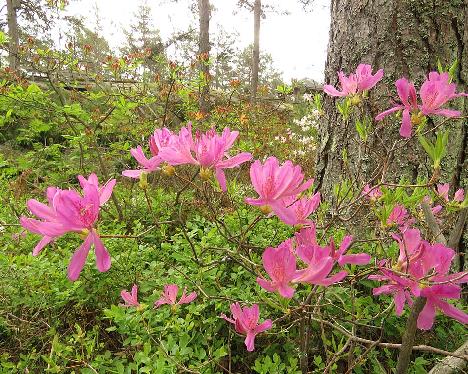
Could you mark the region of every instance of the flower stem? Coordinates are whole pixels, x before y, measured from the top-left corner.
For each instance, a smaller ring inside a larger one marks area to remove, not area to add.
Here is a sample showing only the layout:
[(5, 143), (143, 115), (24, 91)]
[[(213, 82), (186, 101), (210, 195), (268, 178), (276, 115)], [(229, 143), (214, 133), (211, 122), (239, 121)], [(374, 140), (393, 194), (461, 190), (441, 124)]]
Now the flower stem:
[(412, 308), (406, 324), (405, 332), (402, 339), (402, 343), (400, 348), (400, 352), (398, 358), (396, 374), (406, 374), (410, 363), (411, 355), (417, 329), (417, 320), (420, 313), (424, 307), (426, 302), (426, 298), (422, 297), (418, 297), (415, 301)]

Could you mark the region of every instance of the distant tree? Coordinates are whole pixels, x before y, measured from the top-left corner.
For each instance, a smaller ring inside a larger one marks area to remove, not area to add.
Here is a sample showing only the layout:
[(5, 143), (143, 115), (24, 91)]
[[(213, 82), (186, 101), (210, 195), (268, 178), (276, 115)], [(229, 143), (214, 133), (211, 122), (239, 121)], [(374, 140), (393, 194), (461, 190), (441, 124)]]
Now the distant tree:
[(6, 0), (6, 8), (7, 6), (6, 19), (0, 20), (0, 26), (3, 28), (8, 25), (9, 47), (9, 54), (8, 58), (10, 67), (17, 70), (21, 65), (20, 52), (20, 45), (30, 37), (32, 37), (37, 41), (48, 46), (53, 44), (50, 32), (53, 27), (56, 23), (59, 17), (59, 10), (64, 8), (69, 3), (65, 0)]
[(9, 47), (9, 54), (8, 58), (9, 64), (10, 69), (16, 70), (18, 67), (19, 36), (19, 32), (17, 20), (17, 10), (19, 7), (19, 0), (7, 0), (7, 19), (8, 25)]
[(154, 25), (151, 13), (151, 9), (147, 0), (141, 0), (128, 29), (123, 31), (126, 37), (126, 45), (120, 51), (126, 54), (144, 53), (145, 55), (143, 66), (154, 73), (158, 70), (158, 59), (162, 57), (164, 58), (165, 47), (159, 34), (159, 30)]
[[(281, 74), (274, 66), (272, 55), (267, 53), (261, 53), (259, 59), (259, 70), (258, 82), (259, 86), (267, 86), (273, 88), (282, 83)], [(234, 72), (237, 71), (237, 77), (241, 82), (245, 84), (245, 91), (250, 93), (250, 84), (252, 80), (252, 67), (251, 60), (253, 46), (250, 45), (236, 55)]]
[(239, 49), (234, 45), (239, 34), (235, 33), (227, 33), (221, 26), (212, 41), (212, 47), (211, 51), (213, 63), (212, 62), (213, 70), (213, 84), (215, 88), (220, 89), (228, 88), (230, 80), (237, 78), (237, 71), (235, 66), (236, 58), (239, 53)]
[(102, 64), (108, 55), (113, 54), (107, 40), (102, 36), (100, 34), (97, 26), (94, 31), (85, 26), (82, 18), (72, 17), (67, 17), (66, 20), (70, 26), (70, 30), (67, 34), (68, 44), (67, 42), (68, 49), (72, 51), (75, 58), (81, 61), (81, 62), (89, 73), (102, 73)]
[(257, 93), (258, 85), (259, 65), (260, 49), (260, 27), (261, 5), (261, 0), (255, 0), (254, 7), (254, 41), (252, 57), (252, 66), (251, 89), (251, 102), (254, 101)]
[(209, 68), (210, 46), (209, 26), (210, 20), (210, 4), (209, 0), (198, 0), (199, 22), (199, 58), (200, 74), (203, 80), (203, 85), (201, 90), (199, 102), (200, 110), (205, 113), (209, 111), (210, 75)]

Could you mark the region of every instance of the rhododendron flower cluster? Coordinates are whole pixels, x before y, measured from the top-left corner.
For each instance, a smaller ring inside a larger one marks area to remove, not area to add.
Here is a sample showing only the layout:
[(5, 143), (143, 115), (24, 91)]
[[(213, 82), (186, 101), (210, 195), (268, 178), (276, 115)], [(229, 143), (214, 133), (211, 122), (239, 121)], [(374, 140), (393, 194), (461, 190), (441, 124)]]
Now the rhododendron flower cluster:
[(382, 260), (379, 264), (380, 274), (368, 276), (370, 279), (389, 282), (387, 284), (373, 289), (374, 295), (387, 294), (393, 295), (397, 315), (401, 315), (406, 302), (412, 305), (412, 296), (426, 298), (426, 303), (418, 318), (417, 323), (418, 329), (430, 330), (434, 322), (436, 309), (453, 318), (463, 323), (468, 323), (468, 315), (447, 302), (446, 299), (459, 299), (461, 294), (460, 284), (468, 282), (468, 272), (449, 274), (450, 266), (455, 256), (455, 251), (439, 243), (433, 244), (421, 239), (420, 231), (416, 229), (408, 229), (400, 236), (394, 234), (394, 239), (399, 243), (400, 253), (397, 263), (393, 265), (390, 260)]
[(365, 64), (359, 64), (355, 73), (351, 73), (347, 78), (342, 71), (338, 72), (338, 76), (341, 86), (342, 91), (339, 91), (331, 85), (325, 85), (323, 91), (329, 95), (341, 97), (350, 96), (354, 96), (369, 90), (375, 86), (383, 77), (384, 73), (383, 69), (379, 69), (373, 76), (371, 65)]
[(412, 136), (412, 125), (417, 125), (421, 123), (424, 116), (433, 115), (437, 115), (447, 117), (459, 117), (461, 113), (455, 110), (442, 108), (448, 101), (461, 96), (466, 96), (466, 93), (456, 93), (456, 83), (450, 83), (450, 78), (448, 73), (430, 72), (428, 77), (421, 87), (419, 94), (421, 100), (421, 104), (418, 103), (416, 90), (414, 84), (405, 78), (398, 79), (395, 84), (400, 101), (400, 103), (395, 105), (391, 108), (377, 115), (375, 119), (379, 121), (392, 113), (402, 111), (402, 123), (400, 129), (400, 136), (407, 138)]
[[(177, 302), (177, 296), (179, 291), (179, 287), (175, 284), (168, 284), (164, 286), (164, 291), (162, 295), (158, 300), (154, 302), (154, 309), (158, 308), (162, 305), (167, 304), (171, 305), (174, 307), (178, 305), (186, 304), (190, 303), (197, 298), (197, 292), (192, 292), (186, 296), (186, 288), (185, 286), (181, 298)], [(139, 307), (140, 305), (138, 301), (138, 286), (134, 284), (130, 294), (128, 291), (124, 290), (121, 291), (121, 296), (125, 303), (123, 306), (128, 307)]]
[[(336, 248), (333, 239), (330, 240), (330, 245), (323, 247), (319, 246), (317, 242), (315, 226), (313, 222), (310, 227), (305, 228), (295, 234), (295, 238), (286, 240), (276, 248), (267, 248), (262, 255), (264, 269), (268, 274), (271, 281), (258, 277), (257, 282), (261, 287), (270, 292), (278, 291), (280, 295), (286, 298), (290, 298), (294, 295), (295, 289), (291, 286), (295, 283), (305, 283), (326, 286), (336, 283), (344, 279), (348, 272), (343, 270), (331, 276), (329, 276), (335, 264), (341, 266), (348, 264), (364, 265), (370, 262), (371, 256), (365, 253), (345, 255), (350, 246), (352, 241), (352, 236), (345, 236), (338, 250)], [(297, 265), (296, 256), (308, 266), (303, 269), (297, 269)]]
[[(449, 196), (450, 184), (448, 183), (444, 183), (446, 184), (438, 184), (437, 187), (437, 194), (447, 202), (449, 202), (450, 201)], [(453, 199), (454, 202), (456, 202), (460, 203), (464, 201), (465, 197), (464, 191), (462, 187), (455, 192)]]
[(254, 350), (254, 342), (256, 335), (272, 327), (272, 321), (269, 319), (260, 324), (258, 323), (259, 317), (259, 308), (258, 304), (254, 304), (251, 308), (247, 307), (242, 308), (238, 303), (233, 303), (230, 308), (232, 315), (232, 319), (223, 314), (220, 316), (225, 320), (235, 325), (236, 332), (246, 336), (245, 340), (245, 344), (249, 352)]
[(43, 248), (52, 241), (68, 232), (76, 232), (84, 237), (84, 242), (74, 253), (68, 267), (68, 278), (73, 281), (77, 280), (85, 264), (90, 248), (94, 244), (96, 260), (96, 265), (99, 271), (104, 272), (110, 269), (111, 263), (110, 255), (104, 246), (95, 228), (99, 215), (100, 206), (105, 204), (111, 195), (116, 180), (111, 180), (103, 186), (99, 186), (97, 177), (94, 173), (87, 179), (79, 175), (79, 180), (83, 190), (83, 196), (73, 190), (63, 190), (53, 187), (47, 189), (48, 206), (33, 199), (29, 200), (27, 204), (30, 211), (39, 218), (39, 220), (22, 216), (20, 220), (23, 227), (32, 232), (43, 236), (32, 252), (34, 256), (38, 255)]
[(247, 161), (251, 160), (252, 156), (249, 152), (243, 152), (231, 157), (228, 154), (229, 149), (232, 147), (239, 134), (237, 131), (232, 131), (228, 128), (224, 129), (221, 135), (217, 134), (213, 128), (205, 133), (197, 131), (194, 138), (192, 132), (192, 128), (190, 122), (187, 126), (182, 128), (178, 134), (173, 134), (169, 129), (156, 130), (154, 134), (150, 139), (150, 149), (153, 156), (150, 160), (146, 159), (140, 147), (131, 150), (132, 154), (142, 167), (142, 169), (136, 170), (125, 170), (122, 175), (134, 178), (139, 178), (142, 172), (150, 172), (156, 170), (163, 161), (172, 166), (187, 164), (192, 164), (200, 166), (200, 175), (202, 179), (207, 180), (211, 177), (211, 172), (214, 172), (222, 190), (227, 191), (227, 183), (224, 170), (236, 167)]

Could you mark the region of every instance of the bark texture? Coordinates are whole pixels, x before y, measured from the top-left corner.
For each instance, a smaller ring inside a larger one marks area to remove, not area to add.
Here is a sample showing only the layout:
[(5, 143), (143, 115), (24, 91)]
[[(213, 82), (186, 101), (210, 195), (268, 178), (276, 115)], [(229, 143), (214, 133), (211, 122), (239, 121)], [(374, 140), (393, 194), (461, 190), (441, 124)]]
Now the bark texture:
[(258, 86), (259, 64), (260, 53), (259, 49), (260, 37), (260, 28), (261, 6), (261, 0), (255, 0), (254, 7), (254, 41), (252, 59), (252, 66), (251, 89), (251, 102), (255, 101), (255, 99), (257, 92)]
[[(437, 59), (445, 66), (458, 59), (457, 83), (459, 91), (466, 91), (468, 80), (468, 3), (464, 0), (332, 0), (330, 37), (324, 81), (337, 86), (337, 72), (342, 70), (346, 73), (353, 72), (359, 63), (370, 63), (375, 69), (383, 68), (385, 72), (384, 78), (361, 105), (371, 119), (379, 112), (391, 106), (390, 97), (396, 97), (394, 82), (402, 75), (414, 81), (418, 88), (429, 71), (437, 69)], [(398, 180), (403, 175), (412, 180), (430, 173), (430, 162), (424, 156), (415, 138), (394, 154), (388, 154), (392, 144), (399, 136), (399, 120), (389, 116), (383, 123), (372, 123), (380, 129), (369, 137), (365, 146), (361, 146), (355, 126), (355, 119), (351, 118), (348, 123), (344, 123), (336, 109), (336, 99), (327, 96), (324, 104), (326, 119), (321, 130), (321, 144), (316, 165), (318, 187), (326, 194), (332, 191), (332, 186), (345, 176), (351, 176), (364, 183), (370, 180), (377, 182), (384, 176), (386, 181)], [(467, 137), (466, 120), (450, 121), (450, 150), (442, 165), (442, 180), (453, 182), (453, 187), (466, 186), (467, 170)], [(457, 99), (449, 106), (460, 108), (466, 116), (467, 100)], [(386, 167), (376, 170), (376, 165), (389, 156), (394, 160), (393, 167)]]
[(204, 83), (201, 89), (199, 102), (200, 110), (206, 114), (209, 110), (210, 77), (209, 68), (210, 41), (209, 34), (210, 10), (210, 4), (209, 0), (198, 0), (199, 20), (199, 48), (200, 70), (201, 74), (203, 77)]
[(8, 26), (9, 48), (9, 55), (8, 60), (10, 69), (16, 70), (18, 67), (18, 59), (19, 37), (19, 33), (17, 19), (17, 9), (19, 5), (17, 0), (7, 0), (7, 16)]

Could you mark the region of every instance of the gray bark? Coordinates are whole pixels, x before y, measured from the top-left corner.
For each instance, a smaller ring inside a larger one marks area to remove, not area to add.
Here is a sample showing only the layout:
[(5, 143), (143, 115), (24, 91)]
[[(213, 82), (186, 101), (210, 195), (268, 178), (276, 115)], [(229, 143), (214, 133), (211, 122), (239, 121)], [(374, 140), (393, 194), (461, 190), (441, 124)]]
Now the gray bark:
[[(330, 37), (324, 81), (337, 86), (337, 72), (341, 70), (347, 73), (353, 72), (359, 63), (369, 63), (376, 69), (383, 68), (386, 76), (370, 94), (369, 99), (361, 104), (369, 117), (373, 118), (381, 111), (391, 106), (390, 97), (397, 97), (394, 82), (403, 75), (413, 81), (419, 86), (428, 72), (437, 68), (437, 58), (446, 66), (458, 58), (459, 64), (457, 75), (459, 92), (467, 89), (468, 77), (468, 4), (462, 0), (332, 0)], [(326, 120), (320, 134), (321, 143), (316, 164), (317, 183), (325, 195), (330, 194), (333, 185), (345, 177), (350, 177), (364, 183), (371, 179), (375, 182), (384, 177), (386, 181), (398, 180), (403, 174), (414, 181), (417, 176), (430, 176), (430, 165), (416, 139), (412, 139), (405, 148), (392, 155), (387, 154), (393, 142), (399, 138), (399, 122), (393, 118), (387, 119), (375, 134), (370, 137), (365, 146), (360, 145), (353, 118), (349, 123), (344, 123), (336, 109), (336, 99), (326, 96), (324, 105)], [(461, 121), (450, 121), (450, 148), (442, 166), (442, 180), (452, 182), (454, 189), (466, 185), (467, 171), (466, 163), (467, 147), (467, 137), (466, 122)], [(392, 166), (381, 170), (375, 170), (376, 165), (389, 156), (393, 159)], [(463, 99), (453, 101), (450, 106), (462, 109)], [(346, 149), (348, 162), (343, 161), (342, 153)]]
[(201, 90), (199, 103), (200, 111), (207, 113), (209, 110), (210, 78), (209, 67), (208, 63), (210, 50), (209, 25), (210, 17), (210, 4), (209, 0), (198, 0), (199, 18), (199, 46), (200, 66), (200, 70), (206, 82), (203, 86)]
[(260, 53), (259, 49), (260, 31), (261, 2), (261, 0), (255, 0), (254, 7), (254, 41), (252, 59), (252, 65), (251, 88), (251, 102), (255, 101), (255, 99), (257, 92), (258, 86), (259, 64)]
[(17, 21), (17, 15), (16, 11), (19, 6), (18, 0), (7, 0), (7, 15), (8, 25), (9, 47), (9, 55), (8, 60), (10, 69), (15, 70), (19, 67), (18, 61), (19, 39), (19, 33)]
[[(467, 361), (458, 357), (454, 357), (448, 356), (443, 359), (430, 370), (428, 374), (452, 374), (465, 373), (464, 368), (465, 369), (467, 365)], [(468, 355), (468, 340), (458, 349), (454, 353), (458, 355)]]

